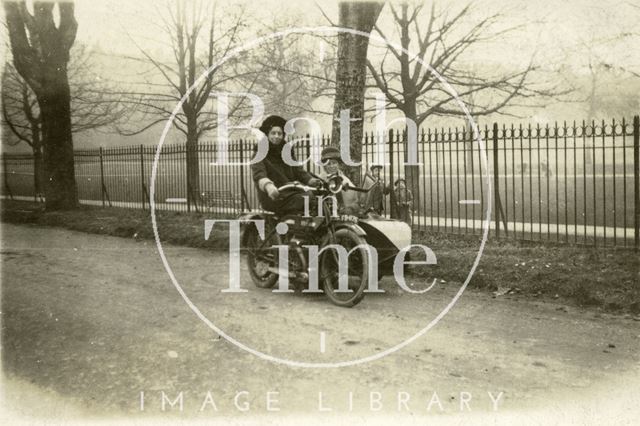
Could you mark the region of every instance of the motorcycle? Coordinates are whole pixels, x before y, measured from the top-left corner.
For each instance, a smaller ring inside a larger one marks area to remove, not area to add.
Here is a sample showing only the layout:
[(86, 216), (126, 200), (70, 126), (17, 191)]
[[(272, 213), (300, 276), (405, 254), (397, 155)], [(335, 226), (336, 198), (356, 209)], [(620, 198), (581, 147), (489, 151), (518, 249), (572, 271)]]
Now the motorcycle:
[[(333, 203), (340, 198), (341, 191), (348, 190), (365, 193), (369, 190), (346, 185), (337, 173), (324, 179), (314, 175), (323, 183), (318, 187), (310, 187), (297, 182), (289, 183), (278, 188), (279, 192), (295, 190), (315, 194), (323, 205), (317, 217), (306, 217), (299, 215), (278, 216), (272, 212), (260, 211), (245, 212), (239, 216), (241, 220), (263, 220), (265, 225), (263, 239), (252, 221), (245, 227), (242, 237), (242, 245), (250, 275), (254, 284), (260, 288), (272, 288), (279, 280), (279, 276), (285, 274), (297, 287), (311, 283), (310, 278), (317, 278), (317, 284), (302, 292), (323, 291), (333, 304), (343, 307), (353, 307), (363, 299), (369, 286), (370, 291), (377, 291), (377, 281), (385, 275), (392, 275), (396, 256), (400, 250), (411, 244), (411, 227), (404, 222), (388, 219), (371, 212), (359, 215), (337, 214)], [(347, 254), (346, 265), (341, 265), (337, 246), (343, 247)], [(281, 263), (281, 246), (287, 246), (288, 259)], [(371, 257), (369, 251), (372, 246), (378, 256)], [(310, 254), (311, 246), (318, 248)], [(372, 260), (377, 260), (377, 265), (370, 264)], [(374, 280), (374, 287), (369, 282)]]

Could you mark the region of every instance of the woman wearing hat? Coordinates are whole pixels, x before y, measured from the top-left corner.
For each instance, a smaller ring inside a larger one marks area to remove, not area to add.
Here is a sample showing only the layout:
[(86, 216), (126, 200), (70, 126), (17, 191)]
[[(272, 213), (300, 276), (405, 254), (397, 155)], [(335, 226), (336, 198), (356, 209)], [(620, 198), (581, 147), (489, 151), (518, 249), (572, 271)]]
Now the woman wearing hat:
[(267, 136), (269, 144), (268, 152), (263, 160), (251, 165), (253, 179), (256, 186), (260, 203), (265, 210), (271, 211), (280, 215), (300, 213), (304, 211), (305, 201), (304, 197), (308, 195), (310, 206), (314, 200), (313, 195), (299, 191), (280, 193), (277, 188), (294, 181), (313, 186), (320, 184), (319, 180), (314, 178), (300, 166), (292, 166), (284, 162), (282, 155), (282, 150), (285, 144), (284, 137), (284, 128), (286, 120), (281, 117), (273, 115), (266, 118), (259, 129)]
[(398, 178), (395, 182), (394, 198), (395, 206), (395, 211), (399, 219), (411, 226), (412, 219), (413, 197), (412, 192), (406, 188), (406, 181), (402, 178)]
[(367, 210), (371, 209), (380, 216), (384, 210), (384, 195), (388, 194), (391, 190), (390, 185), (384, 188), (384, 184), (381, 179), (381, 171), (384, 166), (377, 164), (371, 164), (369, 171), (365, 175), (363, 182), (363, 189), (369, 189), (365, 202), (365, 207)]

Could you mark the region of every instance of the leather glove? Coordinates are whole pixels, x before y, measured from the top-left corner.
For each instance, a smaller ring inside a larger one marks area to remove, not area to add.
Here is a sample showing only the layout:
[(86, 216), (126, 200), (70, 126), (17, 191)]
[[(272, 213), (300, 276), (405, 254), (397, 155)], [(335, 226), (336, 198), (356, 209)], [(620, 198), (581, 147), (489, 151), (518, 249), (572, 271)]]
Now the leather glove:
[(272, 200), (276, 200), (279, 196), (280, 194), (277, 188), (273, 183), (269, 183), (266, 187), (265, 189), (268, 195)]
[(308, 186), (312, 186), (317, 188), (322, 186), (322, 181), (319, 179), (315, 178), (311, 178), (308, 182)]

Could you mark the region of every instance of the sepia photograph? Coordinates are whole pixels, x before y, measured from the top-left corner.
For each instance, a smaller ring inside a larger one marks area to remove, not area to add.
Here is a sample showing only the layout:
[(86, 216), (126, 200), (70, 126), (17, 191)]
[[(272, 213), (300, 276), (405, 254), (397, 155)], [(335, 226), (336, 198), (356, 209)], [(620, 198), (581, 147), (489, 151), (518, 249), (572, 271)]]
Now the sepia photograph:
[(1, 0), (2, 29), (0, 91), (0, 423), (8, 425), (130, 424), (235, 424), (636, 425), (640, 418), (640, 0), (225, 0)]

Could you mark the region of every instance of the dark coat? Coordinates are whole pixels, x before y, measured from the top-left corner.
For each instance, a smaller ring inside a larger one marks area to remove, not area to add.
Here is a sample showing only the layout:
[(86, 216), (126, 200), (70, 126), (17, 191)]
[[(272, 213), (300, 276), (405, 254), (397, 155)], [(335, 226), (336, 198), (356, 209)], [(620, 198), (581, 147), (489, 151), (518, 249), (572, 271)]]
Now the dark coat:
[(395, 210), (397, 218), (405, 222), (410, 225), (412, 224), (412, 220), (413, 198), (412, 192), (406, 188), (401, 189), (397, 187), (394, 191), (395, 197)]
[[(278, 187), (294, 181), (298, 181), (305, 184), (313, 177), (300, 166), (292, 166), (285, 163), (282, 157), (283, 142), (280, 146), (275, 146), (269, 143), (269, 150), (265, 158), (261, 161), (251, 165), (252, 175), (256, 188), (260, 203), (264, 209), (271, 211), (278, 211), (282, 210), (282, 204), (286, 202), (287, 198), (285, 195), (278, 200), (272, 200), (265, 191), (260, 190), (258, 183), (262, 178), (268, 178)], [(257, 151), (257, 145), (254, 151), (254, 157)], [(294, 159), (296, 155), (291, 155)]]

